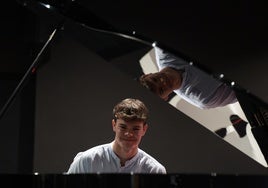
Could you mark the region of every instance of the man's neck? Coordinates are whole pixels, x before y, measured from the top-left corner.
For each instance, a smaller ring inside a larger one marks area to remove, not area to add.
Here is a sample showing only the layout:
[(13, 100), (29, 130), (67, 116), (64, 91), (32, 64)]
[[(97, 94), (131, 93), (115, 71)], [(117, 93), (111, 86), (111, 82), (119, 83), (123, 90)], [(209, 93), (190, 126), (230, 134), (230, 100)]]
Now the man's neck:
[(112, 145), (112, 148), (115, 154), (117, 155), (120, 160), (121, 167), (122, 166), (124, 166), (126, 161), (130, 160), (132, 158), (137, 154), (138, 148), (132, 148), (130, 149), (121, 147), (121, 146), (114, 141)]

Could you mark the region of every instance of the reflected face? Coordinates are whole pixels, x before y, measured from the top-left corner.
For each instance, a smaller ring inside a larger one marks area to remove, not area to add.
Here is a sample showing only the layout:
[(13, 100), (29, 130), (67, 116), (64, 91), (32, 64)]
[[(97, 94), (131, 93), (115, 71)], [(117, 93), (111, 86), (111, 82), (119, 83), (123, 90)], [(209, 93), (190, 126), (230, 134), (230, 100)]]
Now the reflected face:
[(152, 73), (145, 75), (142, 76), (141, 79), (144, 84), (153, 92), (155, 93), (160, 97), (165, 100), (167, 100), (169, 96), (173, 91), (173, 82), (171, 78), (170, 78), (165, 74), (161, 72), (156, 72), (158, 73)]
[(148, 127), (148, 125), (146, 124), (144, 124), (144, 122), (139, 120), (129, 121), (125, 121), (121, 119), (117, 119), (116, 121), (114, 120), (112, 120), (113, 131), (115, 132), (115, 143), (119, 145), (122, 148), (127, 149), (125, 150), (135, 149), (137, 148), (141, 140), (141, 139), (145, 134)]

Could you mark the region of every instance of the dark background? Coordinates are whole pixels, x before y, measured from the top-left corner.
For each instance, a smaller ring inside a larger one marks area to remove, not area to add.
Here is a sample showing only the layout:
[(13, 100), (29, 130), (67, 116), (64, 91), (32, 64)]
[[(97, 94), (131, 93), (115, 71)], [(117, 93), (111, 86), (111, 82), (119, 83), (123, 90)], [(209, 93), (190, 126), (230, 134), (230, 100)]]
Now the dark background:
[[(267, 173), (267, 169), (261, 166), (190, 119), (141, 88), (124, 73), (120, 72), (98, 58), (97, 64), (82, 64), (89, 58), (97, 58), (75, 40), (67, 37), (51, 49), (48, 54), (41, 58), (40, 71), (35, 72), (27, 79), (26, 86), (16, 97), (8, 111), (0, 121), (1, 131), (1, 149), (4, 154), (0, 159), (0, 173), (26, 173), (38, 171), (42, 173), (58, 173), (66, 171), (75, 153), (98, 143), (109, 141), (111, 130), (106, 128), (105, 132), (100, 131), (105, 127), (95, 127), (109, 125), (110, 111), (115, 102), (129, 96), (142, 98), (152, 110), (151, 124), (156, 125), (162, 125), (153, 130), (145, 140), (142, 147), (161, 161), (172, 172), (185, 173), (245, 173), (252, 174)], [(223, 73), (229, 78), (240, 84), (258, 97), (267, 102), (268, 91), (265, 85), (267, 78), (267, 51), (266, 20), (267, 16), (263, 6), (255, 1), (225, 2), (218, 3), (210, 1), (190, 2), (159, 1), (142, 4), (135, 2), (124, 3), (116, 2), (105, 2), (105, 7), (102, 1), (85, 1), (83, 5), (93, 13), (90, 23), (131, 33), (134, 29), (137, 34), (158, 42), (177, 52), (185, 55), (204, 66), (214, 73)], [(49, 14), (38, 14), (29, 10), (13, 1), (5, 1), (1, 13), (1, 89), (1, 107), (5, 103), (29, 67), (55, 27), (61, 19), (57, 16)], [(88, 68), (75, 70), (72, 64), (79, 56), (75, 66), (85, 66)], [(65, 1), (52, 1), (64, 9)], [(85, 84), (76, 84), (80, 79), (84, 80)], [(80, 74), (82, 70), (91, 70), (86, 73)], [(68, 91), (60, 87), (68, 85)], [(101, 75), (103, 79), (94, 79)], [(74, 48), (77, 55), (72, 55)], [(69, 85), (67, 79), (72, 78)], [(93, 115), (89, 115), (93, 108)], [(84, 104), (83, 108), (78, 104)]]

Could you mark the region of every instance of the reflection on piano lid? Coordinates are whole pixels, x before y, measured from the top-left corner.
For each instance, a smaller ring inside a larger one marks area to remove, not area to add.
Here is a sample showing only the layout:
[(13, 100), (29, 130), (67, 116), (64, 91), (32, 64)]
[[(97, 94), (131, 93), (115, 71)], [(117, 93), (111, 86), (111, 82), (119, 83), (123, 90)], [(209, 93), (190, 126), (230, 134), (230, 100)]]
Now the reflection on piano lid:
[(21, 174), (6, 174), (4, 175), (0, 175), (1, 184), (7, 187), (47, 188), (84, 188), (88, 187), (101, 188), (111, 187), (120, 188), (146, 188), (150, 187), (157, 188), (174, 188), (178, 187), (191, 188), (201, 187), (208, 188), (223, 188), (221, 187), (236, 188), (240, 187), (247, 188), (252, 187), (267, 188), (268, 184), (268, 176), (258, 175), (229, 175), (207, 174), (134, 174), (74, 174), (70, 175), (58, 174), (39, 174), (35, 175), (27, 174), (19, 175)]

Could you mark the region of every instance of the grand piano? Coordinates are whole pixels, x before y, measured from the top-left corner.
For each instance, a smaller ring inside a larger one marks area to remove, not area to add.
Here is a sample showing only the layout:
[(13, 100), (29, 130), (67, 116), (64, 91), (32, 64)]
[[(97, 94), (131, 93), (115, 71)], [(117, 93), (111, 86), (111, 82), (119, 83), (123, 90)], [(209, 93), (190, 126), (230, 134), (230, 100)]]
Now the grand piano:
[[(179, 5), (162, 3), (127, 4), (118, 4), (114, 2), (105, 2), (69, 1), (43, 1), (22, 0), (6, 4), (14, 24), (5, 20), (8, 36), (14, 37), (11, 41), (5, 38), (2, 48), (7, 51), (9, 55), (3, 55), (1, 78), (1, 149), (5, 155), (0, 160), (1, 182), (11, 186), (25, 185), (29, 187), (194, 187), (235, 187), (239, 186), (250, 187), (254, 185), (258, 187), (267, 187), (268, 182), (267, 171), (268, 152), (267, 107), (268, 96), (265, 84), (267, 80), (265, 56), (267, 39), (263, 25), (264, 13), (260, 14), (257, 4), (247, 0), (238, 10), (226, 4), (214, 5), (215, 9), (211, 11), (206, 3), (193, 5), (185, 2)], [(151, 110), (150, 129), (141, 146), (165, 165), (168, 171), (168, 175), (124, 174), (93, 174), (71, 175), (65, 174), (75, 154), (92, 146), (111, 141), (112, 137), (109, 124), (111, 117), (110, 107), (119, 100), (129, 96), (143, 99)], [(166, 102), (139, 84), (137, 80), (141, 74), (156, 71), (153, 57), (155, 45), (163, 48), (179, 57), (183, 58), (216, 79), (229, 85), (237, 94), (238, 102), (223, 108), (208, 110), (200, 110), (174, 95)], [(247, 123), (246, 136), (240, 137), (228, 118), (233, 114), (239, 115)], [(219, 135), (216, 130), (226, 129), (226, 136)], [(215, 15), (216, 23), (210, 19), (211, 14)], [(226, 9), (230, 10), (228, 16), (223, 13)], [(247, 23), (256, 29), (249, 29)], [(232, 18), (238, 11), (239, 15)], [(199, 9), (202, 5), (204, 12)]]

